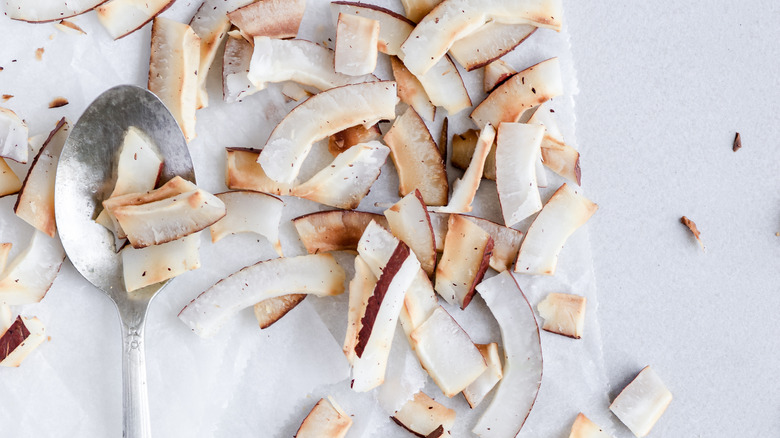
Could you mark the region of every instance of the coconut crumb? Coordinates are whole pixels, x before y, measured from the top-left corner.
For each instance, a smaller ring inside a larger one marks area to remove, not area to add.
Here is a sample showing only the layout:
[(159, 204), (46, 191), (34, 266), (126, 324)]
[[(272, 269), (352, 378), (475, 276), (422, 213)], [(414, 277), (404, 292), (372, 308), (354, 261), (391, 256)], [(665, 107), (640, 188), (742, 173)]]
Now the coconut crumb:
[(2, 97), (3, 101), (7, 101), (14, 97), (14, 95), (8, 94), (3, 94)]
[(740, 133), (738, 131), (733, 142), (733, 146), (732, 148), (733, 152), (737, 152), (742, 146)]
[(36, 49), (35, 56), (38, 61), (42, 60), (42, 59), (44, 52), (44, 48), (42, 47)]
[(691, 232), (694, 236), (703, 250), (704, 250), (704, 246), (702, 241), (700, 237), (700, 232), (694, 222), (685, 216), (681, 216), (680, 222), (686, 226)]
[(65, 98), (60, 96), (53, 99), (49, 104), (49, 108), (58, 108), (69, 104), (69, 101)]

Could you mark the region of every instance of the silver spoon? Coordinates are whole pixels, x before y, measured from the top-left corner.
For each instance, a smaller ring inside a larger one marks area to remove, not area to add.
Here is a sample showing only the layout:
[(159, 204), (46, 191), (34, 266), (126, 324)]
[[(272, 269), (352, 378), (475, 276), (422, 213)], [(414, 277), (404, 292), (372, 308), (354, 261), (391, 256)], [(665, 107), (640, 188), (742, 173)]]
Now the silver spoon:
[(124, 285), (121, 255), (117, 253), (112, 233), (94, 221), (103, 200), (112, 192), (115, 183), (118, 152), (125, 132), (130, 126), (135, 126), (150, 136), (157, 146), (164, 159), (164, 167), (160, 181), (164, 182), (177, 175), (195, 183), (194, 171), (187, 144), (177, 122), (162, 102), (151, 92), (137, 86), (123, 85), (108, 89), (89, 106), (73, 128), (61, 153), (56, 177), (55, 194), (56, 221), (61, 241), (72, 264), (87, 280), (107, 294), (115, 302), (121, 321), (123, 344), (123, 384), (124, 438), (151, 437), (147, 394), (144, 346), (144, 325), (149, 303), (154, 296), (166, 283), (159, 283), (128, 294)]

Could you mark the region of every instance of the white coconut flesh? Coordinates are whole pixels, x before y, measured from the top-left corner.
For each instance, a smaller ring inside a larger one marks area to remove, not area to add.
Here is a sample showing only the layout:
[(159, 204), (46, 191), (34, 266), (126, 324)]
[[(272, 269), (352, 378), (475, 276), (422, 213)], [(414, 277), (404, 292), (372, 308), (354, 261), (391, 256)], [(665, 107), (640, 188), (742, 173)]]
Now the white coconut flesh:
[(307, 4), (305, 0), (276, 0), (244, 1), (242, 6), (229, 9), (228, 18), (235, 26), (239, 28), (244, 37), (250, 40), (256, 36), (266, 36), (279, 39), (296, 38)]
[(501, 360), (498, 350), (498, 346), (495, 342), (488, 344), (478, 344), (477, 347), (485, 360), (487, 365), (486, 370), (473, 382), (466, 387), (463, 391), (464, 396), (472, 409), (479, 405), (501, 379), (503, 375)]
[(431, 276), (435, 270), (436, 254), (434, 236), (426, 206), (419, 191), (414, 190), (384, 212), (392, 232), (396, 236), (410, 247), (417, 257), (426, 273)]
[(31, 304), (41, 301), (48, 291), (53, 283), (65, 258), (65, 252), (58, 238), (52, 238), (40, 232), (36, 231), (27, 247), (8, 264), (0, 276), (0, 304), (15, 305)]
[(430, 121), (434, 121), (436, 107), (431, 102), (423, 86), (417, 78), (409, 72), (400, 60), (395, 56), (390, 58), (393, 75), (398, 85), (398, 92), (400, 100), (411, 106), (423, 118)]
[(407, 38), (412, 31), (415, 24), (407, 18), (387, 9), (377, 6), (365, 3), (341, 1), (331, 2), (331, 11), (334, 23), (337, 22), (339, 14), (346, 13), (375, 20), (380, 23), (380, 28), (378, 38), (378, 51), (393, 56), (397, 55), (401, 45)]
[(485, 65), (484, 69), (483, 88), (486, 93), (489, 93), (499, 85), (516, 73), (516, 70), (504, 61), (500, 59), (497, 59)]
[(613, 438), (613, 436), (603, 430), (597, 425), (591, 421), (588, 417), (581, 413), (579, 413), (576, 418), (572, 426), (570, 433), (569, 438)]
[(545, 128), (541, 125), (504, 122), (500, 124), (498, 130), (496, 149), (496, 184), (504, 222), (507, 227), (511, 227), (542, 209), (542, 202), (537, 184), (536, 167), (541, 158), (540, 147)]
[(0, 107), (0, 157), (8, 158), (21, 163), (26, 163), (28, 159), (28, 129), (23, 120), (16, 115), (12, 110)]
[(625, 387), (610, 405), (610, 409), (631, 431), (636, 437), (643, 437), (648, 435), (655, 424), (661, 417), (672, 400), (673, 396), (660, 378), (651, 367), (647, 366), (641, 371), (629, 385)]
[(348, 250), (357, 251), (359, 241), (370, 222), (375, 221), (380, 228), (388, 226), (385, 218), (381, 215), (367, 212), (351, 210), (331, 210), (312, 213), (293, 219), (293, 224), (302, 242), (308, 253), (312, 254), (329, 251), (340, 250)]
[(482, 279), (488, 267), (490, 257), (494, 243), (489, 234), (480, 227), (463, 216), (454, 214), (449, 217), (448, 228), (443, 253), (436, 270), (436, 276), (435, 291), (449, 303), (464, 309), (468, 306), (473, 296), (476, 286)]
[(129, 245), (124, 247), (121, 251), (123, 266), (123, 276), (126, 288), (130, 292), (170, 279), (189, 271), (200, 268), (199, 248), (200, 244), (200, 233), (195, 233), (179, 239), (165, 243), (137, 249)]
[(277, 197), (262, 193), (250, 191), (232, 191), (214, 195), (224, 203), (226, 211), (225, 216), (210, 226), (210, 231), (212, 242), (217, 242), (227, 235), (241, 233), (256, 233), (266, 238), (272, 245), (277, 253), (282, 256), (282, 249), (279, 237), (279, 230), (284, 202)]
[(22, 182), (19, 178), (8, 165), (4, 159), (0, 157), (0, 197), (1, 197), (17, 193), (22, 188)]
[(228, 103), (239, 101), (259, 91), (248, 78), (251, 58), (253, 51), (253, 44), (247, 41), (239, 34), (230, 33), (226, 41), (223, 56), (223, 68), (222, 72), (223, 80), (223, 100)]
[(106, 1), (104, 0), (4, 0), (5, 12), (8, 17), (12, 19), (30, 22), (40, 22), (57, 21), (87, 12)]
[(292, 190), (292, 185), (278, 183), (268, 177), (262, 167), (257, 161), (260, 154), (258, 150), (235, 148), (226, 148), (226, 184), (229, 189), (236, 190), (249, 190), (277, 195), (289, 195)]
[(451, 115), (456, 114), (463, 110), (472, 106), (472, 102), (463, 81), (457, 68), (448, 55), (444, 56), (424, 74), (415, 74), (415, 76), (421, 84), (433, 105), (442, 107)]
[(509, 24), (492, 21), (483, 25), (472, 33), (454, 42), (449, 50), (450, 55), (462, 66), (469, 71), (488, 65), (511, 51), (534, 33), (538, 27), (527, 24)]
[(585, 321), (586, 301), (586, 297), (571, 294), (557, 293), (551, 293), (536, 306), (540, 316), (544, 319), (543, 330), (577, 339), (582, 337)]
[(110, 1), (97, 7), (97, 15), (100, 22), (106, 29), (113, 39), (117, 39), (121, 38), (139, 29), (173, 4), (174, 0), (110, 0)]
[(421, 436), (427, 436), (441, 426), (447, 431), (451, 430), (454, 425), (456, 418), (456, 411), (445, 406), (439, 403), (423, 392), (417, 392), (411, 400), (407, 401), (392, 417), (395, 422), (414, 434)]
[(335, 56), (335, 72), (355, 76), (371, 74), (376, 67), (377, 59), (377, 50), (380, 25), (379, 21), (346, 13), (341, 13), (338, 18), (337, 25)]
[(297, 438), (344, 438), (348, 432), (353, 422), (349, 415), (339, 406), (333, 398), (329, 397), (320, 399), (304, 420), (294, 436)]

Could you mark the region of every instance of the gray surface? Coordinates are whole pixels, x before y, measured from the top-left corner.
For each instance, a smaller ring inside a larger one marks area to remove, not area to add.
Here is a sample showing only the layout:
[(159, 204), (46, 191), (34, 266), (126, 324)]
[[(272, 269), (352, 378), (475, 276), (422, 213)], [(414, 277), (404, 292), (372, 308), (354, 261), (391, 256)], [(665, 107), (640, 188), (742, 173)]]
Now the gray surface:
[[(582, 161), (584, 186), (602, 208), (589, 224), (600, 302), (600, 320), (612, 396), (647, 363), (652, 365), (673, 393), (675, 399), (650, 436), (699, 437), (780, 436), (780, 393), (777, 389), (780, 353), (774, 327), (780, 302), (780, 224), (780, 158), (777, 104), (780, 99), (780, 45), (777, 24), (780, 8), (776, 2), (750, 2), (750, 8), (739, 2), (715, 1), (671, 2), (609, 2), (565, 2), (579, 82), (577, 142), (589, 151)], [(678, 219), (685, 214), (699, 225), (707, 250), (704, 254)], [(730, 149), (736, 130), (742, 134), (743, 148), (735, 153)], [(631, 436), (622, 426), (619, 436)]]

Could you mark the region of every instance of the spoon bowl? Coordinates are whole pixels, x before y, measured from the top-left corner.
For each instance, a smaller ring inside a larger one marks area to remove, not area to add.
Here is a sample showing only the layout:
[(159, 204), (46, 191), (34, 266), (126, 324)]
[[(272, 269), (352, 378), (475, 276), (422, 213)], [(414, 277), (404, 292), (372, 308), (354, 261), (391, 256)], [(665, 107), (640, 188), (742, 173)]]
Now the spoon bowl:
[(91, 283), (107, 294), (117, 306), (122, 326), (123, 350), (123, 383), (124, 437), (150, 437), (144, 353), (144, 323), (149, 303), (154, 296), (167, 282), (159, 283), (128, 293), (124, 284), (121, 254), (117, 250), (113, 233), (94, 221), (102, 206), (102, 202), (111, 194), (117, 178), (116, 169), (124, 133), (133, 125), (152, 138), (164, 160), (160, 181), (165, 182), (176, 175), (195, 183), (194, 170), (186, 141), (175, 119), (164, 105), (152, 92), (136, 86), (122, 85), (107, 90), (91, 103), (72, 129), (60, 156), (55, 183), (55, 213), (58, 231), (64, 248), (73, 266)]

